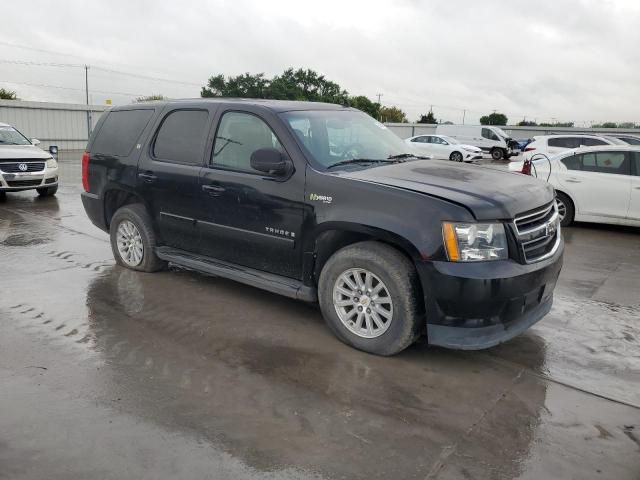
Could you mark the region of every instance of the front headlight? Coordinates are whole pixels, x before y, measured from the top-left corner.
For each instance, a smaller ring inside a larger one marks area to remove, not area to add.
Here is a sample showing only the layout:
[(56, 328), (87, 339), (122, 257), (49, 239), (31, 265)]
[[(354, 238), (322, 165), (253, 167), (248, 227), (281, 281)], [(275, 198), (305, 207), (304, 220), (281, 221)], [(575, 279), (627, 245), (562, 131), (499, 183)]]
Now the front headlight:
[(508, 259), (507, 241), (503, 223), (456, 223), (444, 222), (443, 227), (443, 238), (448, 260), (458, 262), (467, 262)]
[(48, 168), (56, 168), (58, 165), (57, 161), (55, 159), (51, 158), (48, 161), (47, 159), (46, 166)]

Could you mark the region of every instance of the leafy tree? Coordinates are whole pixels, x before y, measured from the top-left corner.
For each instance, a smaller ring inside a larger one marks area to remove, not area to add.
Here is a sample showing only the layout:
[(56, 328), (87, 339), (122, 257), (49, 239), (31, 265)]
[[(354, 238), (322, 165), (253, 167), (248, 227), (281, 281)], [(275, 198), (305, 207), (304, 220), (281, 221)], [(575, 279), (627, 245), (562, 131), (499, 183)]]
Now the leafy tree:
[(429, 111), (426, 115), (424, 114), (421, 115), (417, 123), (426, 124), (436, 124), (438, 123), (432, 111)]
[(518, 121), (517, 126), (537, 126), (537, 123), (534, 121), (529, 121), (523, 120), (519, 122)]
[(17, 100), (17, 96), (15, 91), (5, 90), (7, 89), (1, 88), (0, 89), (0, 99), (7, 100)]
[(445, 121), (443, 122), (442, 123), (442, 124), (447, 125), (452, 125), (455, 123), (451, 121)]
[(574, 122), (559, 122), (551, 123), (541, 122), (538, 126), (545, 127), (564, 127), (573, 128), (574, 126)]
[(616, 128), (619, 126), (614, 122), (604, 122), (600, 124), (595, 124), (591, 127), (596, 128)]
[(481, 125), (496, 125), (503, 126), (507, 124), (508, 120), (507, 116), (501, 113), (494, 112), (488, 115), (480, 117), (480, 121)]
[(382, 107), (380, 110), (380, 120), (384, 122), (395, 123), (407, 123), (408, 121), (406, 115), (400, 108), (393, 106), (389, 107)]
[(247, 73), (236, 76), (226, 77), (221, 74), (209, 78), (207, 86), (203, 87), (201, 91), (201, 97), (226, 97), (316, 101), (343, 104), (347, 103), (348, 95), (338, 84), (329, 80), (310, 69), (300, 69), (296, 70), (289, 68), (281, 74), (269, 79), (265, 77), (264, 73), (253, 74)]
[(168, 98), (161, 94), (150, 94), (152, 95), (137, 97), (135, 101), (136, 102), (145, 102), (150, 101), (165, 100)]
[(637, 127), (636, 126), (634, 123), (635, 122), (622, 122), (618, 124), (618, 128), (632, 129)]
[(378, 119), (379, 117), (381, 106), (379, 103), (371, 101), (370, 99), (365, 96), (352, 96), (348, 98), (348, 102), (351, 107), (356, 108), (368, 114), (374, 118)]

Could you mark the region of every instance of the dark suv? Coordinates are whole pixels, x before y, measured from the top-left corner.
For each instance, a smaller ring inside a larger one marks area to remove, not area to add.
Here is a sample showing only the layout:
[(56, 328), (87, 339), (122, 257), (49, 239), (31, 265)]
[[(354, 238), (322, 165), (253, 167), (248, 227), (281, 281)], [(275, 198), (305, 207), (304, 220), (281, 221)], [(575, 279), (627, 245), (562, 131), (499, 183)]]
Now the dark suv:
[(553, 189), (544, 182), (525, 176), (479, 167), (422, 159), (407, 151), (408, 146), (380, 123), (358, 110), (331, 104), (261, 100), (201, 99), (139, 104), (114, 108), (101, 116), (82, 160), (83, 204), (93, 223), (110, 234), (113, 252), (118, 264), (147, 273), (164, 268), (168, 262), (206, 273), (221, 276), (304, 301), (318, 302), (328, 325), (341, 340), (361, 350), (384, 355), (396, 354), (425, 332), (430, 344), (466, 349), (486, 348), (510, 339), (541, 319), (551, 309), (554, 287), (561, 268), (563, 247)]

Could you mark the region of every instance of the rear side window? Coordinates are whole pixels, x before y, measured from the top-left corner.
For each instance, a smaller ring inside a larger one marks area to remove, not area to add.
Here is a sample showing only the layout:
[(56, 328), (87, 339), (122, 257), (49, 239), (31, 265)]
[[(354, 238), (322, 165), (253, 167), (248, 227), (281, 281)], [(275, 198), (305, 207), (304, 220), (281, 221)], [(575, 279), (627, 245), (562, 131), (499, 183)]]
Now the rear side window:
[(561, 159), (560, 161), (570, 170), (581, 170), (581, 160), (579, 155), (571, 155), (573, 156), (566, 157)]
[(606, 152), (588, 153), (580, 155), (581, 159), (581, 170), (593, 172), (619, 174), (626, 175), (630, 175), (630, 164), (626, 160), (627, 157), (625, 152), (618, 152), (612, 151), (610, 152)]
[(548, 139), (548, 146), (552, 147), (565, 148), (576, 148), (580, 145), (576, 138), (568, 137), (554, 137)]
[(141, 109), (139, 110), (129, 110), (113, 111), (109, 113), (98, 133), (91, 147), (92, 153), (123, 157), (129, 156), (143, 131), (147, 125), (155, 110), (147, 109)]
[(153, 156), (158, 159), (178, 163), (198, 165), (202, 163), (208, 130), (208, 112), (204, 110), (177, 110), (168, 114), (164, 119), (158, 131), (153, 148)]

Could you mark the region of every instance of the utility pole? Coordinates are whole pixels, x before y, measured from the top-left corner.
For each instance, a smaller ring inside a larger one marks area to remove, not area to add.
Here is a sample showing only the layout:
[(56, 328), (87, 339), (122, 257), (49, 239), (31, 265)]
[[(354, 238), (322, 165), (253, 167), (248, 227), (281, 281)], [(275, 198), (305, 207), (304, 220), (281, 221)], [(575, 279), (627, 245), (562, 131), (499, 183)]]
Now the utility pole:
[(377, 103), (381, 105), (381, 97), (384, 95), (381, 93), (377, 93), (376, 96), (378, 97), (378, 101)]
[(463, 110), (463, 114), (462, 123), (464, 126), (465, 122), (466, 110), (467, 109)]
[(87, 121), (87, 141), (91, 134), (91, 116), (89, 108), (89, 94), (88, 79), (88, 75), (89, 65), (84, 65), (85, 73), (85, 97), (87, 109), (86, 111)]

